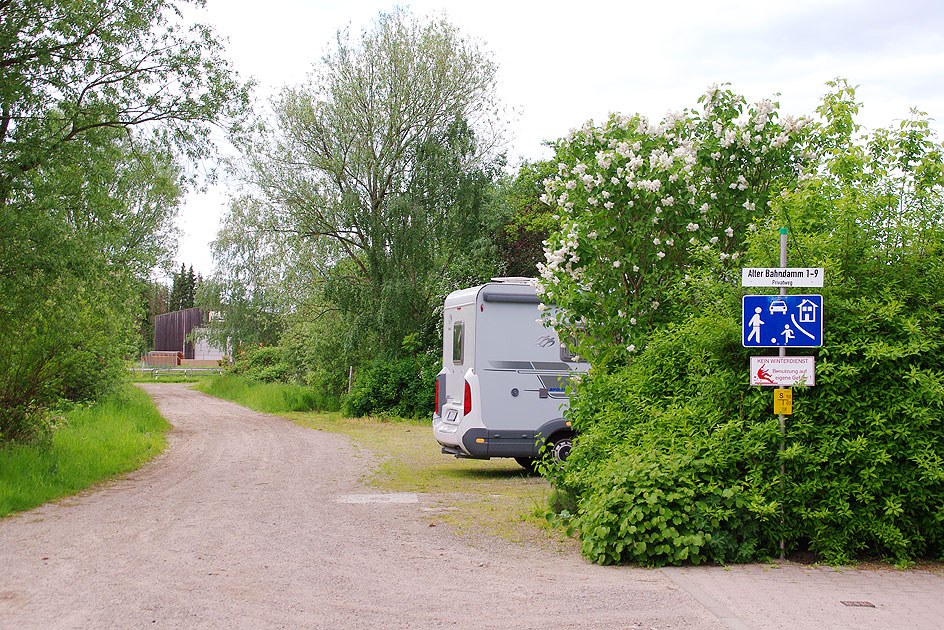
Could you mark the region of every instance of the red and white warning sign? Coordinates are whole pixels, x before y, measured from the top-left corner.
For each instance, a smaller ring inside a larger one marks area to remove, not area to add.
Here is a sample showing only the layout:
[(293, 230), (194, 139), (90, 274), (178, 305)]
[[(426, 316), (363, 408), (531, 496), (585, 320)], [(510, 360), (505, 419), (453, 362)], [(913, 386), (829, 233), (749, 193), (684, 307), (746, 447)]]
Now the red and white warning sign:
[(787, 356), (783, 357), (769, 356), (767, 357), (751, 357), (750, 368), (750, 386), (775, 386), (780, 387), (803, 386), (815, 386), (814, 356)]

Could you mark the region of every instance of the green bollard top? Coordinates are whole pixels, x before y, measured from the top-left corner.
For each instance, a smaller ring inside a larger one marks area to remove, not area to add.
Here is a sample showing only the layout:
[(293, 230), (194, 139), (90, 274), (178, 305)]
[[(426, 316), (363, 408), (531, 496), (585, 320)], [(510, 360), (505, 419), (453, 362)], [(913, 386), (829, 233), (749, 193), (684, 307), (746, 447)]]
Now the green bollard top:
[(780, 234), (783, 235), (788, 234), (788, 228), (780, 228)]

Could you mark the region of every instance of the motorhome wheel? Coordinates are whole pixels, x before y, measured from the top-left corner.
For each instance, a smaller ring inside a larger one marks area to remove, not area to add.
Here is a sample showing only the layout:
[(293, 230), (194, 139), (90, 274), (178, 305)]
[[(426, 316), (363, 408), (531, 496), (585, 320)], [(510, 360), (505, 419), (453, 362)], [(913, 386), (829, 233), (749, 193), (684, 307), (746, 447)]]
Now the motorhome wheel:
[(569, 456), (572, 446), (573, 439), (571, 435), (566, 435), (554, 439), (550, 447), (549, 452), (554, 461), (562, 466)]

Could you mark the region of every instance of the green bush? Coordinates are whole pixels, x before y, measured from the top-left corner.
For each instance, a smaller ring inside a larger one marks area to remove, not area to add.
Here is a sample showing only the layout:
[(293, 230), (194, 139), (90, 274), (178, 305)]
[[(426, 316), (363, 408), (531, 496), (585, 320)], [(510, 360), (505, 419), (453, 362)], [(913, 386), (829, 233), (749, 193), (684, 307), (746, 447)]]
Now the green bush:
[(600, 563), (633, 562), (649, 564), (747, 561), (778, 538), (769, 517), (777, 511), (766, 493), (777, 465), (777, 421), (772, 415), (747, 422), (751, 409), (763, 405), (764, 392), (747, 388), (744, 352), (739, 344), (737, 322), (709, 317), (694, 318), (659, 337), (629, 367), (595, 374), (584, 381), (572, 400), (569, 415), (580, 435), (560, 483), (580, 497), (576, 524), (584, 554)]
[(581, 533), (581, 550), (588, 558), (601, 564), (628, 561), (649, 565), (687, 561), (696, 564), (703, 562), (746, 561), (752, 559), (761, 540), (761, 523), (751, 517), (748, 494), (741, 482), (725, 487), (724, 476), (715, 469), (716, 463), (709, 458), (696, 458), (684, 448), (666, 452), (633, 452), (614, 459), (594, 487), (592, 500), (586, 502), (578, 521)]
[(301, 306), (298, 318), (289, 321), (280, 343), (286, 350), (286, 360), (292, 368), (292, 379), (305, 384), (319, 393), (322, 398), (319, 409), (336, 411), (340, 409), (342, 395), (347, 392), (350, 366), (359, 366), (367, 355), (376, 350), (376, 342), (358, 331), (352, 318), (345, 317), (337, 311), (307, 304)]
[(290, 377), (290, 367), (286, 359), (286, 350), (279, 346), (261, 346), (257, 348), (251, 347), (240, 352), (231, 369), (233, 374), (257, 381), (268, 383), (284, 382)]
[(665, 330), (629, 367), (595, 374), (584, 381), (572, 399), (570, 418), (581, 435), (558, 485), (577, 495), (579, 507), (575, 521), (585, 555), (598, 562), (637, 562), (645, 564), (746, 561), (774, 554), (781, 534), (788, 550), (812, 550), (828, 562), (847, 562), (862, 554), (901, 560), (944, 556), (944, 366), (939, 312), (941, 299), (826, 295), (830, 311), (823, 348), (809, 351), (818, 357), (816, 387), (794, 389), (794, 413), (786, 419), (785, 477), (781, 486), (778, 421), (772, 412), (771, 390), (748, 387), (748, 352), (740, 346), (740, 319), (729, 310), (707, 313)]
[(791, 474), (786, 501), (795, 525), (809, 541), (810, 548), (831, 561), (846, 562), (861, 553), (879, 554), (902, 561), (924, 556), (941, 557), (944, 552), (944, 370), (940, 316), (941, 299), (931, 306), (923, 300), (889, 297), (853, 297), (833, 300), (825, 344), (818, 356), (816, 387), (803, 392), (794, 406), (786, 457)]
[[(809, 549), (828, 562), (846, 562), (864, 555), (908, 562), (917, 557), (944, 557), (944, 360), (941, 315), (944, 305), (944, 152), (925, 116), (917, 112), (889, 128), (862, 135), (854, 117), (860, 108), (852, 86), (836, 80), (806, 131), (802, 159), (812, 166), (799, 179), (775, 181), (769, 204), (744, 203), (746, 227), (731, 219), (726, 233), (736, 251), (716, 255), (708, 245), (671, 270), (679, 279), (657, 285), (658, 322), (632, 318), (632, 300), (652, 274), (642, 263), (631, 274), (615, 262), (597, 269), (583, 251), (557, 273), (576, 290), (581, 312), (566, 313), (566, 300), (557, 301), (559, 317), (588, 320), (585, 329), (601, 350), (589, 356), (595, 373), (576, 387), (569, 412), (575, 428), (581, 432), (563, 475), (550, 475), (557, 485), (577, 498), (576, 525), (586, 554), (600, 562), (632, 561), (655, 564), (710, 560), (725, 562), (773, 555), (781, 535), (788, 550)], [(780, 228), (787, 227), (789, 265), (825, 268), (823, 347), (800, 351), (816, 358), (816, 386), (794, 388), (793, 414), (787, 417), (784, 452), (769, 390), (748, 387), (748, 352), (740, 346), (740, 289), (735, 286), (739, 267), (778, 267)], [(709, 183), (718, 186), (702, 209), (727, 213), (735, 206), (722, 194), (740, 168), (735, 161), (731, 174)], [(623, 282), (632, 299), (606, 308), (619, 290), (600, 298), (600, 275)], [(620, 227), (659, 246), (670, 243), (657, 216), (652, 233)], [(636, 241), (615, 242), (602, 229), (590, 246), (605, 252)], [(589, 240), (568, 225), (567, 232), (549, 240), (572, 247)], [(591, 211), (610, 221), (623, 215), (603, 212), (588, 200)], [(751, 168), (747, 179), (765, 171)], [(670, 235), (678, 245), (685, 233)], [(550, 251), (558, 265), (562, 253)]]
[(390, 414), (403, 417), (421, 417), (432, 413), (435, 402), (435, 378), (441, 366), (441, 356), (437, 353), (432, 353), (415, 358), (392, 360), (375, 360), (361, 367), (350, 394), (343, 399), (342, 410), (345, 415), (357, 417), (373, 414)]
[(47, 424), (52, 410), (62, 403), (95, 401), (106, 398), (122, 383), (126, 372), (123, 354), (130, 350), (132, 310), (123, 299), (121, 282), (106, 283), (95, 278), (84, 278), (89, 284), (77, 286), (69, 285), (63, 280), (55, 283), (55, 295), (42, 295), (50, 288), (37, 285), (21, 285), (10, 298), (20, 300), (19, 306), (8, 306), (0, 310), (0, 339), (9, 340), (10, 351), (0, 353), (0, 443), (36, 443), (48, 438)]

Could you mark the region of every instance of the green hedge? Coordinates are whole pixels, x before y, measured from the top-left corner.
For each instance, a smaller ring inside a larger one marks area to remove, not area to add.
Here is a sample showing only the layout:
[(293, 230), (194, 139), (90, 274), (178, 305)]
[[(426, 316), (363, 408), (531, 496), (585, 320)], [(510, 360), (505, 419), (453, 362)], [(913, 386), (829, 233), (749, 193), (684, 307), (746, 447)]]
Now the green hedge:
[(292, 383), (292, 369), (289, 363), (290, 351), (280, 346), (262, 346), (240, 352), (235, 363), (224, 378), (210, 379), (201, 389), (207, 393), (238, 402), (262, 411), (277, 413), (281, 411), (332, 410), (340, 409), (346, 415), (352, 417), (380, 414), (404, 417), (422, 417), (432, 414), (435, 401), (435, 378), (441, 366), (441, 356), (438, 352), (399, 359), (374, 359), (355, 368), (355, 377), (351, 392), (341, 397), (319, 386), (311, 387)]
[(230, 370), (232, 374), (254, 380), (269, 383), (284, 382), (288, 380), (291, 370), (286, 358), (286, 350), (280, 346), (259, 346), (240, 351)]
[(342, 404), (342, 413), (352, 417), (360, 417), (372, 414), (388, 414), (404, 417), (422, 417), (431, 415), (435, 404), (435, 377), (441, 367), (441, 354), (432, 353), (421, 357), (395, 360), (376, 360), (360, 367), (351, 393), (344, 397)]
[(575, 393), (569, 414), (581, 436), (558, 486), (576, 497), (579, 507), (575, 520), (584, 554), (595, 561), (651, 564), (747, 561), (775, 554), (781, 534), (789, 551), (810, 549), (829, 562), (848, 562), (863, 554), (904, 561), (944, 555), (944, 377), (939, 304), (928, 299), (826, 296), (830, 311), (823, 348), (811, 351), (816, 357), (816, 387), (794, 389), (794, 408), (786, 423), (785, 478), (780, 479), (779, 422), (772, 412), (772, 390), (748, 387), (748, 353), (740, 344), (740, 319), (731, 315), (733, 308), (696, 317), (663, 332), (629, 367), (592, 375)]

